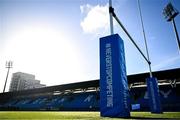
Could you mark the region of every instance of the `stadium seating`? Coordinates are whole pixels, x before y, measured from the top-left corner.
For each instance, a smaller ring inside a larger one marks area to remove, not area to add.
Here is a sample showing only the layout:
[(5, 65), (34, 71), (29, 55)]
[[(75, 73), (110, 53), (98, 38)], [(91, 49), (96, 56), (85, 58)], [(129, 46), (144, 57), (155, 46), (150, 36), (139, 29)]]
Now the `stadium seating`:
[(94, 108), (95, 107), (94, 105), (96, 101), (96, 100), (95, 96), (96, 97), (94, 93), (81, 93), (79, 94), (66, 96), (65, 98), (65, 102), (63, 103), (64, 109), (69, 110), (90, 110)]
[[(72, 110), (70, 111), (76, 110), (83, 111), (85, 110), (90, 111), (99, 110), (99, 92), (95, 91), (93, 92), (88, 92), (72, 93), (56, 95), (50, 95), (42, 96), (38, 97), (38, 96), (31, 97), (17, 98), (13, 98), (8, 100), (4, 103), (0, 103), (0, 110), (54, 110), (63, 111)], [(160, 86), (160, 97), (162, 105), (163, 111), (180, 111), (180, 95), (177, 89), (170, 86), (171, 85), (168, 85), (164, 86)], [(139, 111), (149, 111), (148, 96), (147, 92), (146, 87), (135, 87), (130, 89), (130, 101), (132, 105), (132, 110)]]

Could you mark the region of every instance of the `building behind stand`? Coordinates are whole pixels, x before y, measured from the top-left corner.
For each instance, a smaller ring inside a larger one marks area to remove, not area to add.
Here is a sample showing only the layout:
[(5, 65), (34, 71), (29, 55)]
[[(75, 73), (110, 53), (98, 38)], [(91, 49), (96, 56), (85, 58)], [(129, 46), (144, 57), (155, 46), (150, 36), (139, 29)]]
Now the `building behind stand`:
[(15, 74), (14, 72), (11, 80), (9, 91), (11, 91), (9, 92), (16, 91), (31, 89), (44, 87), (47, 85), (41, 84), (40, 85), (40, 80), (36, 80), (35, 77), (35, 75), (29, 74), (28, 73), (16, 72)]

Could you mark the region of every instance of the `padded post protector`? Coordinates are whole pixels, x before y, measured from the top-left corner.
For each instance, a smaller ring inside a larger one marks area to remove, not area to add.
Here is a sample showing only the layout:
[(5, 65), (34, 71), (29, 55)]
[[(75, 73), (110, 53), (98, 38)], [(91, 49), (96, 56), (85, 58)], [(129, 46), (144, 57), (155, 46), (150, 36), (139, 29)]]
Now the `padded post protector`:
[(113, 34), (115, 35), (112, 35), (100, 38), (100, 110), (101, 116), (106, 117), (130, 117), (130, 99), (128, 86), (127, 79), (125, 61), (124, 45), (123, 41), (118, 34)]
[(149, 103), (150, 109), (152, 113), (162, 113), (161, 103), (160, 100), (159, 89), (157, 79), (155, 77), (151, 77), (146, 79), (147, 83), (147, 87), (148, 93)]

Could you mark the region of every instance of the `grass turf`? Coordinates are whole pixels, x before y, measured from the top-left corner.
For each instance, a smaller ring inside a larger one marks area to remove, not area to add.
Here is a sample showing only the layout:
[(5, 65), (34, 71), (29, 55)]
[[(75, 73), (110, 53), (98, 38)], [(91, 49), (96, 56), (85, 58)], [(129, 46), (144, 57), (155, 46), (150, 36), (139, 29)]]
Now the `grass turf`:
[[(109, 118), (100, 117), (100, 113), (98, 112), (60, 112), (33, 112), (15, 111), (17, 112), (11, 111), (2, 111), (4, 112), (0, 112), (0, 120), (112, 120), (112, 118)], [(165, 118), (168, 119), (180, 119), (180, 112), (165, 112), (162, 114), (152, 114), (149, 112), (131, 112), (131, 118), (128, 119), (154, 119), (152, 118), (159, 119)], [(115, 120), (119, 120), (123, 118), (113, 118)]]

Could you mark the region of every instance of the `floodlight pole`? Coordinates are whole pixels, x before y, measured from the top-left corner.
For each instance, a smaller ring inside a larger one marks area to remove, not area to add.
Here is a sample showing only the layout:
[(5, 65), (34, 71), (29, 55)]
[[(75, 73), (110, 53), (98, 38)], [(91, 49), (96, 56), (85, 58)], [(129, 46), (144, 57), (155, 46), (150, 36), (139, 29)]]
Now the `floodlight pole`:
[(112, 0), (109, 0), (109, 10), (110, 22), (110, 33), (111, 35), (114, 34), (113, 27), (113, 16), (110, 10), (110, 9), (112, 6)]
[(180, 53), (180, 41), (177, 30), (176, 25), (174, 18), (173, 17), (172, 22), (173, 26), (176, 37), (177, 42), (179, 50)]
[(177, 30), (175, 22), (175, 17), (179, 14), (178, 10), (175, 9), (171, 3), (169, 3), (163, 10), (163, 14), (165, 18), (167, 21), (168, 22), (172, 21), (172, 23), (174, 30), (177, 42), (179, 50), (179, 54), (180, 52), (180, 41)]
[[(149, 53), (148, 49), (146, 36), (145, 33), (143, 20), (142, 15), (141, 8), (139, 0), (138, 1), (138, 5), (140, 17), (142, 29), (143, 31), (143, 35), (145, 43), (146, 52), (148, 61), (149, 61), (150, 61)], [(150, 77), (152, 78), (153, 77), (152, 73), (151, 64), (148, 62), (149, 68)]]
[(7, 61), (6, 64), (6, 68), (8, 68), (8, 69), (6, 77), (4, 86), (3, 93), (5, 92), (7, 82), (9, 74), (10, 68), (12, 68), (12, 61)]

